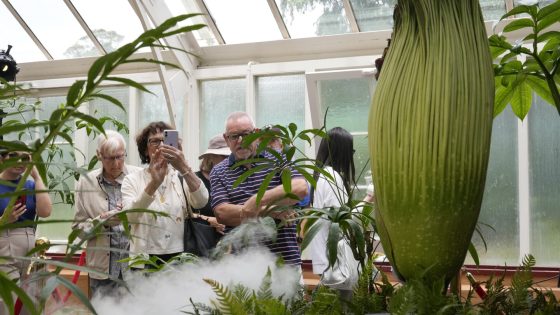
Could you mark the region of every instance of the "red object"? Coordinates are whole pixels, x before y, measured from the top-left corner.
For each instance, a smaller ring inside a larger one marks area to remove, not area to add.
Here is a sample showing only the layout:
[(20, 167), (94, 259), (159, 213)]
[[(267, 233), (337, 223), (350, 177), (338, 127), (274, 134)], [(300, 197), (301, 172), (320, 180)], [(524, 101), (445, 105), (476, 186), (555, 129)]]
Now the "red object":
[[(61, 296), (60, 292), (58, 288), (55, 288), (51, 295), (55, 300), (58, 303), (64, 303), (68, 300), (72, 293), (73, 292), (69, 289), (63, 299)], [(16, 301), (14, 308), (15, 314), (15, 315), (19, 315), (21, 311), (22, 307), (22, 303), (19, 297)], [(82, 250), (77, 266), (82, 266), (85, 264), (85, 260), (86, 252)], [(80, 270), (76, 270), (72, 279), (72, 284), (76, 284), (79, 278), (81, 272)]]
[(467, 271), (466, 276), (467, 278), (477, 294), (480, 298), (484, 300), (487, 296), (487, 294), (486, 292), (475, 279), (471, 273)]

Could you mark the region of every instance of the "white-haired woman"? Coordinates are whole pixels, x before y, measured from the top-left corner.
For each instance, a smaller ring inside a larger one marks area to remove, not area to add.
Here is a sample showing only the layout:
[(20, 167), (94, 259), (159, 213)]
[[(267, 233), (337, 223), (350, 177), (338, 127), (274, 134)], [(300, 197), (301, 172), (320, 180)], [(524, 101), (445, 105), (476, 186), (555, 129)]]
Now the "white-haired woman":
[[(93, 220), (100, 220), (111, 218), (105, 222), (101, 231), (87, 240), (86, 257), (86, 266), (103, 274), (89, 273), (90, 294), (112, 294), (119, 285), (117, 279), (123, 279), (123, 272), (128, 268), (126, 263), (118, 262), (120, 260), (128, 257), (129, 241), (125, 234), (122, 224), (111, 216), (122, 209), (122, 199), (121, 188), (124, 176), (141, 168), (125, 164), (126, 154), (126, 142), (121, 134), (112, 130), (106, 130), (105, 134), (99, 134), (96, 154), (99, 161), (101, 161), (102, 167), (81, 176), (76, 186), (75, 201), (75, 216), (72, 228), (88, 232), (93, 226)], [(109, 248), (118, 249), (122, 251), (110, 251)], [(87, 233), (82, 233), (83, 238)]]

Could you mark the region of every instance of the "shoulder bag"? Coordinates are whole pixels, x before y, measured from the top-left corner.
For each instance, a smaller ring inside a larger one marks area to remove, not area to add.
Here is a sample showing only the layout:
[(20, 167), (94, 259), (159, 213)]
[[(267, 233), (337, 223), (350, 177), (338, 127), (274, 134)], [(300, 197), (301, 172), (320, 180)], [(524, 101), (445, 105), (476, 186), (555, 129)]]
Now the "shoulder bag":
[(180, 178), (181, 186), (187, 207), (187, 216), (184, 222), (184, 235), (183, 239), (184, 243), (184, 252), (203, 257), (208, 257), (212, 249), (214, 249), (221, 237), (221, 235), (207, 222), (199, 218), (195, 218), (184, 190), (183, 179), (181, 175)]

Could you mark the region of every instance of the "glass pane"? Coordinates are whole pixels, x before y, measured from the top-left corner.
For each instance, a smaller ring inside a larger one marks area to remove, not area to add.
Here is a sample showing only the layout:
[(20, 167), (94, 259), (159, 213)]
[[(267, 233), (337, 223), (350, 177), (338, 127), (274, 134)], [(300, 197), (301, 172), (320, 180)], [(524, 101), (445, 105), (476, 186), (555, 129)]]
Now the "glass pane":
[(96, 50), (91, 50), (86, 47), (93, 47), (92, 43), (82, 28), (63, 1), (39, 1), (11, 0), (12, 4), (46, 48), (55, 59), (60, 59), (100, 55)]
[[(109, 118), (103, 125), (104, 128), (114, 130), (118, 130), (120, 127), (115, 125), (114, 120), (118, 124), (124, 124), (124, 126), (128, 126), (128, 114), (116, 105), (104, 99), (97, 98), (89, 101), (89, 111), (90, 115), (98, 119), (105, 118), (103, 117)], [(102, 93), (113, 97), (120, 101), (127, 110), (129, 107), (129, 94), (130, 88), (126, 87), (119, 87), (117, 88), (105, 88), (101, 91)], [(97, 140), (95, 136), (92, 133), (89, 138), (88, 154), (85, 158), (87, 162), (96, 154)], [(128, 138), (128, 134), (123, 129), (121, 132), (125, 138)], [(98, 167), (102, 166), (99, 162), (97, 166)]]
[(369, 31), (388, 30), (393, 28), (393, 13), (396, 0), (363, 1), (355, 0), (350, 0), (360, 31)]
[(283, 76), (257, 77), (257, 84), (256, 126), (261, 127), (270, 124), (274, 125), (278, 124), (286, 126), (290, 123), (295, 123), (300, 131), (305, 129), (305, 79), (304, 75), (289, 75)]
[(232, 0), (206, 0), (205, 3), (217, 26), (226, 44), (230, 44), (252, 42), (275, 40), (283, 39), (270, 9), (266, 1), (258, 0), (230, 1)]
[(328, 129), (338, 126), (345, 128), (351, 132), (364, 132), (368, 130), (368, 117), (371, 101), (371, 97), (377, 83), (375, 80), (364, 78), (358, 79), (336, 80), (323, 80), (318, 82), (319, 93), (321, 108), (321, 118), (323, 118), (328, 107), (327, 128)]
[[(540, 8), (541, 8), (555, 2), (557, 0), (537, 0), (539, 1), (530, 1), (531, 4), (532, 4), (535, 2), (537, 2), (538, 3)], [(529, 1), (523, 0), (514, 0), (514, 6), (517, 6), (527, 4)]]
[(480, 0), (480, 5), (483, 13), (484, 21), (491, 20), (498, 20), (506, 13), (505, 0)]
[(200, 123), (200, 153), (206, 150), (208, 142), (212, 137), (218, 134), (223, 134), (225, 126), (225, 121), (228, 115), (233, 112), (246, 110), (245, 102), (246, 98), (246, 81), (243, 77), (239, 79), (201, 81), (201, 96), (200, 115), (199, 119)]
[(365, 178), (365, 177), (370, 176), (371, 178), (371, 171), (370, 156), (368, 138), (367, 134), (360, 134), (358, 135), (354, 135), (353, 139), (354, 141), (354, 159), (356, 175), (357, 190), (354, 192), (353, 199), (358, 200), (362, 200), (366, 195), (367, 184)]
[(350, 29), (344, 8), (341, 0), (326, 1), (306, 0), (299, 1), (283, 0), (275, 0), (280, 11), (287, 28), (290, 34), (291, 38), (295, 38), (312, 37), (320, 35), (328, 35), (349, 33)]
[[(99, 0), (95, 1), (83, 0), (73, 0), (72, 2), (87, 24), (107, 52), (112, 52), (124, 44), (132, 41), (138, 37), (143, 31), (140, 21), (127, 0)], [(92, 46), (83, 49), (93, 50), (96, 48)]]
[(158, 84), (159, 85), (148, 85), (145, 87), (153, 93), (153, 94), (142, 92), (138, 92), (140, 93), (139, 100), (139, 106), (138, 125), (139, 131), (151, 122), (158, 121), (170, 122), (168, 109), (166, 103), (165, 98), (162, 87)]
[[(0, 100), (0, 107), (7, 115), (2, 119), (3, 124), (16, 123), (21, 123), (25, 124), (35, 117), (35, 113), (37, 100), (36, 98), (31, 98), (19, 97), (13, 100)], [(29, 128), (22, 132), (3, 134), (4, 140), (20, 140), (27, 143), (36, 138), (38, 130)]]
[[(484, 244), (476, 232), (472, 240), (478, 252), (481, 264), (517, 266), (519, 253), (519, 225), (517, 153), (517, 119), (509, 109), (494, 119), (490, 157), (483, 201), (479, 220), (479, 227), (488, 246), (488, 250), (484, 251)], [(466, 263), (473, 264), (471, 257), (467, 255)], [(485, 226), (480, 223), (490, 225), (494, 230)]]
[(7, 50), (7, 46), (8, 44), (13, 46), (12, 50), (10, 54), (17, 63), (36, 61), (45, 61), (47, 59), (37, 46), (27, 34), (17, 21), (4, 5), (0, 5), (0, 21), (2, 21), (2, 38), (0, 44), (1, 45), (0, 49)]
[[(194, 2), (194, 0), (165, 0), (165, 3), (173, 14), (173, 15), (177, 15), (190, 13), (201, 12), (200, 8)], [(218, 42), (211, 31), (209, 27), (205, 27), (199, 30), (193, 31), (194, 36), (198, 43), (201, 47), (218, 45)], [(189, 23), (182, 22), (178, 24), (182, 26), (187, 26), (195, 24), (207, 24), (201, 15), (193, 18), (188, 19)]]
[[(49, 178), (49, 189), (63, 191), (67, 189), (73, 190), (75, 183), (72, 168), (76, 166), (74, 155), (74, 148), (69, 145), (57, 145), (56, 149), (59, 153), (53, 157), (52, 164), (48, 166)], [(50, 194), (53, 205), (51, 216), (42, 220), (70, 220), (74, 218), (74, 211), (69, 201), (62, 199), (59, 194), (52, 192)], [(51, 240), (66, 240), (71, 230), (71, 222), (66, 222), (62, 223), (56, 223), (40, 224), (37, 232), (39, 236), (45, 236)], [(67, 190), (64, 195), (67, 196), (71, 192)], [(47, 159), (47, 154), (43, 153), (43, 158)], [(64, 188), (63, 182), (67, 186)]]
[(560, 129), (560, 120), (556, 109), (538, 97), (531, 108), (529, 116), (529, 127), (530, 197), (531, 220), (530, 224), (531, 238), (531, 252), (535, 257), (538, 265), (549, 266), (558, 266), (560, 262), (557, 251), (560, 247), (560, 212), (558, 208), (560, 201), (559, 181), (560, 177), (560, 164), (558, 160), (560, 156), (560, 139), (557, 134)]

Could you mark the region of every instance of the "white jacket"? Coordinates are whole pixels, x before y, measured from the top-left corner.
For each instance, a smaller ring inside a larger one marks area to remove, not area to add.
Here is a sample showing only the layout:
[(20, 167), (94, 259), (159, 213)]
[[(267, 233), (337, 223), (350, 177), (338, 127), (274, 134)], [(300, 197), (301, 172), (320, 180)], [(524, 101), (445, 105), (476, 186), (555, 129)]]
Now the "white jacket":
[[(339, 207), (348, 201), (348, 196), (345, 189), (343, 180), (339, 173), (335, 171), (329, 165), (324, 169), (335, 178), (335, 183), (321, 175), (318, 180), (313, 198), (313, 203), (312, 207), (318, 209), (331, 207)], [(313, 274), (322, 274), (328, 266), (328, 261), (326, 253), (326, 248), (328, 233), (328, 221), (321, 219), (316, 224), (322, 224), (322, 226), (310, 243), (306, 248), (306, 254), (308, 254), (312, 261), (313, 269)]]
[[(184, 219), (187, 213), (187, 205), (182, 191), (178, 172), (174, 169), (170, 168), (164, 181), (154, 196), (150, 196), (143, 191), (152, 177), (146, 168), (126, 176), (122, 185), (123, 209), (148, 209), (167, 213), (170, 217), (156, 216), (154, 214), (141, 212), (127, 214), (131, 228), (132, 239), (130, 241), (130, 249), (131, 255), (142, 253), (159, 255), (183, 252)], [(201, 208), (208, 202), (208, 192), (205, 185), (201, 182), (197, 191), (190, 192), (187, 183), (183, 182), (184, 189), (189, 202), (189, 207)]]

